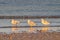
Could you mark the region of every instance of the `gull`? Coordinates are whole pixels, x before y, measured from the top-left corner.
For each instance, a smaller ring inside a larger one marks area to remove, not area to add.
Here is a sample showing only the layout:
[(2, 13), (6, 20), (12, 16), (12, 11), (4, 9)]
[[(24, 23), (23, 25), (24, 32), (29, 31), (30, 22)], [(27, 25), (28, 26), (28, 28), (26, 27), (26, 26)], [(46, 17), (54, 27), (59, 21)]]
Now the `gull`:
[[(12, 19), (11, 22), (12, 25), (17, 26), (18, 23), (21, 23), (19, 21)], [(13, 27), (12, 30), (13, 31), (17, 30), (18, 29)]]
[(42, 19), (41, 18), (41, 23), (45, 25), (49, 25), (51, 23), (47, 21), (48, 20)]
[[(45, 26), (49, 25), (51, 23), (47, 21), (48, 20), (42, 19), (41, 18), (41, 23)], [(43, 27), (41, 31), (44, 32), (45, 32), (50, 28), (46, 27)]]
[(32, 28), (32, 26), (36, 26), (36, 23), (30, 20), (27, 21), (30, 26), (30, 28), (29, 32), (31, 32), (35, 30), (36, 29)]

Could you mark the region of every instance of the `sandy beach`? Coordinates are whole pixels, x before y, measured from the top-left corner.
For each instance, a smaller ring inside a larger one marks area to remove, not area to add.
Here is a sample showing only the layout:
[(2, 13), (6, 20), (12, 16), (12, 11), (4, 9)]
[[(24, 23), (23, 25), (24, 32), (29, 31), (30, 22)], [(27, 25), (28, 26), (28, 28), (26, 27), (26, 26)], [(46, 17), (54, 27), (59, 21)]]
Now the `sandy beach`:
[(22, 33), (13, 33), (9, 34), (3, 33), (4, 34), (0, 33), (0, 40), (60, 40), (60, 32), (42, 32), (32, 33), (28, 33), (24, 32)]

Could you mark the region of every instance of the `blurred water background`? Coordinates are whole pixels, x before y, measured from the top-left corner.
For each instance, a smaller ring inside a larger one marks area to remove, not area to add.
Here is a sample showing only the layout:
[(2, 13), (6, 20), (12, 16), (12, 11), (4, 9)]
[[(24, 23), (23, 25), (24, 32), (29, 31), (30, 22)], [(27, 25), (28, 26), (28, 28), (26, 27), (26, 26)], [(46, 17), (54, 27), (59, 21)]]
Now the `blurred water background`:
[[(0, 0), (0, 16), (60, 16), (60, 0)], [(12, 26), (12, 24), (10, 22), (11, 19), (0, 19), (0, 27), (7, 26)], [(49, 25), (60, 25), (60, 19), (46, 19), (52, 23)], [(23, 25), (21, 26), (29, 25), (25, 22), (28, 20), (24, 20), (24, 22), (23, 20), (21, 24), (18, 24), (18, 26), (19, 26)], [(37, 25), (41, 25), (43, 24), (39, 23), (40, 19), (35, 19), (35, 21), (39, 21), (37, 23)], [(3, 30), (0, 28), (1, 31), (6, 31), (4, 32), (9, 31), (12, 29), (6, 29), (8, 30), (4, 29)], [(20, 22), (20, 19), (16, 19), (19, 20)], [(59, 27), (55, 28), (58, 29), (58, 28)], [(32, 20), (32, 19), (31, 18), (31, 20)], [(34, 22), (34, 19), (33, 20)]]

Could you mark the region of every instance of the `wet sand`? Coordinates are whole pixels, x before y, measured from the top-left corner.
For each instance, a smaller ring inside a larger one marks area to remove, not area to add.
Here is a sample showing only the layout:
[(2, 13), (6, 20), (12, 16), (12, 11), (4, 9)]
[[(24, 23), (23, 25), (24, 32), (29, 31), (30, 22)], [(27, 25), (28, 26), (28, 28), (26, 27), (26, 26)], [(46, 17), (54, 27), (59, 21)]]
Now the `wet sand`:
[(21, 33), (13, 33), (9, 34), (3, 33), (5, 34), (0, 33), (0, 40), (60, 40), (60, 32), (42, 32), (32, 33), (28, 33), (25, 32)]

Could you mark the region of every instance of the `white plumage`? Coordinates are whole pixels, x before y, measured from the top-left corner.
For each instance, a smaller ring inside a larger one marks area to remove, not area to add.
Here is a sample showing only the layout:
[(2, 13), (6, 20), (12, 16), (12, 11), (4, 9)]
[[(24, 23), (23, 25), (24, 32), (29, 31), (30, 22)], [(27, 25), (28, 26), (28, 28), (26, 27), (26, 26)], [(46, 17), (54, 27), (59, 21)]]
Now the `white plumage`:
[(41, 23), (45, 25), (49, 25), (51, 23), (47, 21), (48, 20), (42, 19), (41, 18)]

